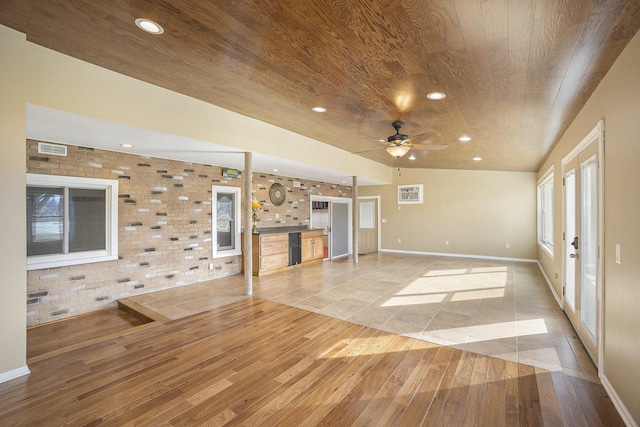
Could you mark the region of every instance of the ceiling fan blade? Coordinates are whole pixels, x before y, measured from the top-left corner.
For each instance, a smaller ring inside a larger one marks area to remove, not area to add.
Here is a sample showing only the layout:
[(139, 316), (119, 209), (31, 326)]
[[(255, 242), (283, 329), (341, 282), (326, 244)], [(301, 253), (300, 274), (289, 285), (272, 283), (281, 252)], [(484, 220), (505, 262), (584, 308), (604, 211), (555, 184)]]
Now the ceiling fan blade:
[(410, 137), (410, 141), (414, 143), (421, 142), (438, 136), (440, 135), (436, 132), (426, 132)]
[(359, 138), (362, 140), (366, 141), (370, 141), (382, 143), (386, 143), (386, 140), (377, 138)]
[(353, 154), (360, 154), (370, 152), (382, 150), (383, 150), (387, 147), (383, 147), (379, 148), (372, 149), (356, 152), (350, 153)]
[(441, 150), (445, 149), (449, 146), (447, 145), (433, 144), (409, 144), (412, 149), (419, 150)]

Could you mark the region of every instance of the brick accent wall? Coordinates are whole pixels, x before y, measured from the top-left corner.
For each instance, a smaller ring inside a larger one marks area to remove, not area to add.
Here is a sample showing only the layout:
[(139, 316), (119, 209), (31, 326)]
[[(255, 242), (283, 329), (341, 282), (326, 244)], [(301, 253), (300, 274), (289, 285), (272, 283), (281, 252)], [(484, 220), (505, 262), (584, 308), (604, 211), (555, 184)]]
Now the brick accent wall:
[[(38, 154), (37, 141), (27, 140), (27, 172), (32, 173), (114, 179), (119, 181), (118, 226), (119, 260), (114, 261), (29, 271), (27, 275), (27, 323), (31, 326), (115, 306), (118, 298), (199, 282), (241, 273), (241, 257), (212, 258), (211, 185), (244, 187), (244, 179), (222, 177), (222, 166), (204, 165), (73, 146), (68, 146), (68, 157)], [(286, 226), (310, 225), (310, 194), (351, 198), (351, 187), (302, 180), (267, 174), (253, 173), (253, 196), (263, 204), (263, 210), (258, 213), (258, 228)], [(275, 182), (281, 182), (287, 190), (287, 200), (279, 207), (271, 205), (268, 194), (269, 187)], [(209, 262), (214, 264), (213, 270), (209, 270)], [(294, 181), (301, 183), (294, 187)]]

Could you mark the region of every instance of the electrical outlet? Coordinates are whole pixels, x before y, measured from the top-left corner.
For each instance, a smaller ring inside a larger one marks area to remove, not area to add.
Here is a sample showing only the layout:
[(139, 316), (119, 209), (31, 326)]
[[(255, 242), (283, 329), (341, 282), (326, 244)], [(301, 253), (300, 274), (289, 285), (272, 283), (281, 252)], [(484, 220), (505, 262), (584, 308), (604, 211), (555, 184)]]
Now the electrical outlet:
[(279, 213), (276, 213), (275, 216), (276, 219), (279, 219), (280, 216)]
[(401, 238), (399, 238), (397, 239), (398, 243), (401, 243)]
[(449, 240), (445, 241), (445, 245), (449, 246), (447, 245), (449, 245), (449, 241), (447, 241)]
[(510, 248), (510, 244), (508, 243), (506, 243), (506, 249), (509, 249)]

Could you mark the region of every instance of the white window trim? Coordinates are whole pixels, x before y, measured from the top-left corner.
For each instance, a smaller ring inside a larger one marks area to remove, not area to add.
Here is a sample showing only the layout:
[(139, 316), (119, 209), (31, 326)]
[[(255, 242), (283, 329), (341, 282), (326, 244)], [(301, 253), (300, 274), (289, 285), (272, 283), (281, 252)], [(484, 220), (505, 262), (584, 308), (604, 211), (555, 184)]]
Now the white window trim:
[[(241, 187), (225, 186), (212, 186), (212, 258), (219, 258), (242, 255), (241, 234)], [(218, 251), (217, 246), (217, 232), (216, 228), (217, 220), (217, 193), (233, 193), (235, 198), (235, 248), (230, 250)]]
[[(545, 186), (549, 183), (552, 183), (554, 190), (552, 197), (553, 209), (553, 213), (551, 216), (552, 225), (556, 219), (554, 218), (555, 212), (555, 194), (554, 171), (553, 164), (537, 183), (537, 243), (553, 260), (554, 252), (553, 240), (550, 245), (549, 243), (543, 240), (542, 231), (542, 213), (541, 188)], [(555, 234), (555, 226), (552, 233)]]
[(106, 213), (107, 217), (106, 232), (106, 249), (102, 250), (50, 255), (40, 255), (27, 257), (27, 270), (34, 270), (116, 260), (118, 259), (118, 180), (113, 180), (52, 175), (33, 174), (27, 173), (27, 186), (52, 187), (67, 187), (106, 190)]

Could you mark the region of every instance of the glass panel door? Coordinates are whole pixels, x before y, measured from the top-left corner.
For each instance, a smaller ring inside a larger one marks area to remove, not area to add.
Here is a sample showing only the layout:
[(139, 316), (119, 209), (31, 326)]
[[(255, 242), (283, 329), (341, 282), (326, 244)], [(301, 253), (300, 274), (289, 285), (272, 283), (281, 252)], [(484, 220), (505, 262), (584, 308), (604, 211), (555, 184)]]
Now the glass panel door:
[(331, 224), (331, 231), (330, 235), (331, 249), (331, 258), (349, 255), (349, 207), (348, 203), (330, 202), (331, 212), (330, 218)]
[(583, 291), (581, 305), (581, 322), (594, 340), (596, 339), (597, 299), (598, 237), (598, 186), (596, 157), (594, 156), (581, 165), (582, 203), (582, 216), (581, 220), (582, 228), (582, 261), (581, 282)]
[(575, 312), (576, 306), (575, 302), (576, 294), (576, 284), (575, 271), (576, 267), (575, 256), (575, 248), (576, 224), (575, 208), (576, 198), (576, 181), (575, 170), (573, 167), (565, 176), (565, 216), (566, 214), (565, 230), (565, 301), (572, 312)]
[(598, 142), (594, 141), (576, 155), (563, 163), (565, 186), (564, 191), (565, 235), (563, 260), (565, 277), (565, 299), (564, 310), (593, 360), (597, 363), (598, 349), (599, 277), (599, 220), (598, 216), (599, 208), (598, 199), (599, 191), (598, 168)]

